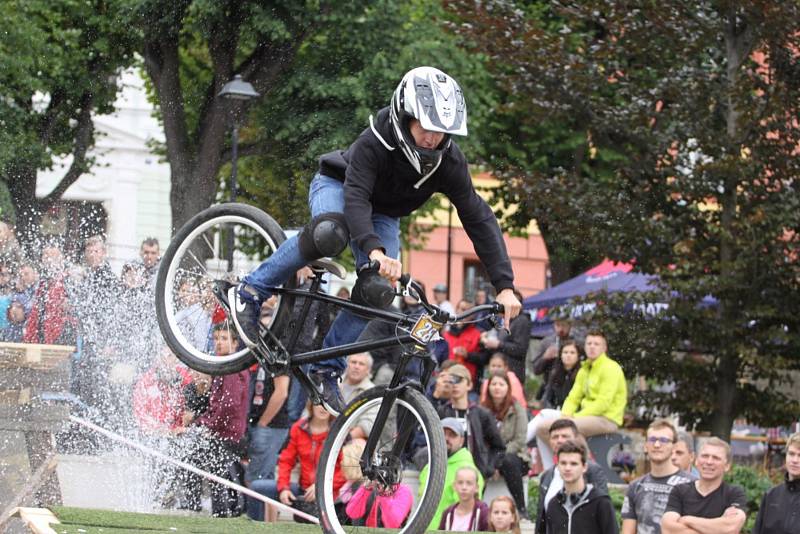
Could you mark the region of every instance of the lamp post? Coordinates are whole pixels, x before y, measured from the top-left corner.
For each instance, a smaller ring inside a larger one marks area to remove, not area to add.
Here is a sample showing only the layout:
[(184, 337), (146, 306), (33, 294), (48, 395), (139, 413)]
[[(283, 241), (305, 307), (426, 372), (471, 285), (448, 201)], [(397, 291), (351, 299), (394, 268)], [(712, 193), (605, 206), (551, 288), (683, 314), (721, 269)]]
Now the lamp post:
[[(233, 79), (225, 84), (217, 96), (231, 103), (231, 111), (233, 116), (231, 157), (230, 202), (235, 202), (238, 194), (237, 172), (238, 164), (238, 130), (241, 107), (251, 100), (260, 96), (250, 83), (243, 80), (241, 74), (236, 74)], [(234, 237), (232, 229), (226, 236), (226, 249), (227, 271), (231, 273), (233, 266), (233, 257)]]

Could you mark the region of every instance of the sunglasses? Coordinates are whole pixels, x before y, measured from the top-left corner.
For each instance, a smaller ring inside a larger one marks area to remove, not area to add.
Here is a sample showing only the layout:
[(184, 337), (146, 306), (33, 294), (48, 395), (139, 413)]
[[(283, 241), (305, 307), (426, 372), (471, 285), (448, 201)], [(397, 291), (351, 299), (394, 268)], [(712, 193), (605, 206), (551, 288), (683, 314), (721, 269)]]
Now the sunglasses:
[(651, 444), (655, 444), (657, 442), (662, 444), (663, 445), (670, 444), (668, 443), (673, 443), (673, 440), (669, 438), (663, 437), (658, 437), (652, 436), (647, 438), (647, 442)]
[(456, 375), (451, 375), (450, 379), (450, 383), (455, 385), (461, 383), (464, 379), (465, 381), (465, 377), (460, 376)]

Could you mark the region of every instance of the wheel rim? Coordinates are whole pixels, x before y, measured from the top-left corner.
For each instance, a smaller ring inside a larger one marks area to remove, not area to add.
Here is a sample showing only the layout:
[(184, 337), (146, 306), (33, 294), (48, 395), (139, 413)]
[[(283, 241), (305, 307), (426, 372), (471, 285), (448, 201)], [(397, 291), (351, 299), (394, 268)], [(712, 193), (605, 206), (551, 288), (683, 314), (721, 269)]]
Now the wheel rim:
[[(164, 304), (166, 320), (173, 335), (184, 350), (196, 358), (210, 364), (221, 365), (240, 358), (250, 350), (245, 348), (225, 356), (218, 356), (211, 352), (201, 350), (189, 336), (189, 330), (201, 324), (202, 316), (212, 314), (202, 304), (209, 296), (202, 293), (211, 289), (205, 285), (226, 276), (218, 276), (222, 271), (209, 269), (209, 259), (212, 266), (216, 263), (218, 268), (221, 264), (221, 259), (217, 253), (221, 251), (218, 236), (222, 235), (221, 231), (216, 232), (214, 239), (209, 239), (207, 233), (217, 227), (221, 227), (239, 225), (257, 233), (264, 242), (258, 249), (268, 248), (270, 253), (261, 258), (262, 261), (277, 250), (277, 246), (273, 238), (259, 225), (248, 218), (235, 215), (219, 215), (195, 227), (186, 238), (182, 240), (172, 257), (167, 270), (164, 288), (165, 294), (158, 296)], [(198, 279), (200, 306), (192, 309), (195, 304), (180, 308), (177, 300), (181, 297), (180, 286), (187, 279)], [(234, 268), (231, 272), (234, 276), (246, 274), (257, 260), (237, 250), (239, 246), (234, 246)], [(212, 257), (203, 262), (191, 249), (195, 244), (202, 245), (211, 251)], [(229, 329), (234, 330), (235, 326), (227, 317), (223, 320)], [(234, 230), (237, 242), (242, 234)], [(280, 303), (280, 295), (275, 306), (276, 311)], [(185, 264), (192, 265), (192, 269), (188, 269)], [(238, 263), (240, 272), (235, 272)]]
[[(336, 532), (344, 533), (349, 529), (363, 531), (364, 527), (356, 527), (348, 525), (342, 525), (337, 516), (334, 504), (333, 482), (337, 462), (330, 462), (324, 466), (323, 479), (323, 488), (325, 512), (331, 527)], [(366, 401), (350, 414), (346, 422), (339, 430), (332, 444), (328, 459), (339, 457), (351, 430), (355, 427), (358, 420), (366, 411), (378, 408), (383, 400), (382, 396)], [(417, 409), (405, 400), (397, 398), (392, 409), (396, 414), (397, 406), (403, 406), (416, 420), (416, 424), (424, 433), (427, 446), (427, 464), (430, 465), (432, 456), (431, 451), (431, 437), (423, 422), (423, 418)], [(426, 501), (431, 487), (431, 478), (429, 475), (421, 498), (418, 492), (412, 493), (413, 503), (409, 513), (400, 532), (410, 532), (409, 527), (414, 521), (421, 508), (421, 504)], [(393, 438), (385, 441), (382, 436), (381, 442), (376, 448), (376, 456), (380, 451), (382, 446), (388, 445), (389, 450), (394, 442)], [(341, 465), (345, 464), (344, 458)]]

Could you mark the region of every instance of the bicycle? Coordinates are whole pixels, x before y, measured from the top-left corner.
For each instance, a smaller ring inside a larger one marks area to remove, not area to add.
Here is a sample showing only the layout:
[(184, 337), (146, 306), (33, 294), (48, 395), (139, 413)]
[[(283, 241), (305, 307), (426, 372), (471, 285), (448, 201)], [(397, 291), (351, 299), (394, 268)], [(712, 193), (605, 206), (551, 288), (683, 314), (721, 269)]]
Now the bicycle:
[[(254, 264), (274, 252), (287, 237), (271, 216), (254, 207), (231, 202), (211, 207), (196, 215), (177, 232), (162, 258), (156, 281), (156, 308), (159, 325), (167, 344), (186, 365), (201, 372), (212, 374), (225, 374), (241, 371), (256, 362), (272, 374), (289, 372), (298, 380), (312, 401), (319, 403), (319, 393), (301, 367), (332, 358), (399, 345), (404, 348), (389, 384), (373, 388), (356, 397), (336, 420), (329, 433), (320, 457), (315, 490), (320, 512), (320, 523), (325, 533), (341, 533), (347, 525), (336, 513), (335, 488), (342, 451), (360, 418), (369, 412), (377, 414), (359, 463), (363, 483), (385, 493), (394, 491), (402, 480), (406, 447), (414, 435), (423, 437), (430, 472), (401, 529), (405, 534), (425, 532), (437, 508), (443, 489), (447, 459), (446, 444), (436, 411), (424, 393), (437, 363), (427, 348), (445, 325), (487, 311), (494, 317), (502, 313), (502, 305), (490, 304), (475, 307), (455, 318), (428, 303), (421, 287), (405, 274), (399, 284), (403, 294), (417, 297), (425, 312), (418, 316), (364, 306), (321, 291), (325, 272), (343, 278), (346, 270), (331, 260), (320, 260), (309, 264), (315, 273), (309, 289), (297, 289), (293, 277), (285, 285), (271, 288), (276, 299), (272, 315), (261, 324), (259, 345), (253, 349), (243, 348), (227, 356), (214, 356), (208, 336), (203, 344), (203, 333), (212, 320), (225, 322), (230, 330), (236, 329), (228, 318), (227, 289), (242, 275), (248, 273)], [(293, 352), (313, 300), (325, 302), (372, 320), (387, 321), (396, 325), (394, 336), (299, 353)], [(409, 363), (416, 359), (422, 361), (419, 379), (407, 375)], [(293, 316), (294, 300), (304, 298), (299, 314)]]

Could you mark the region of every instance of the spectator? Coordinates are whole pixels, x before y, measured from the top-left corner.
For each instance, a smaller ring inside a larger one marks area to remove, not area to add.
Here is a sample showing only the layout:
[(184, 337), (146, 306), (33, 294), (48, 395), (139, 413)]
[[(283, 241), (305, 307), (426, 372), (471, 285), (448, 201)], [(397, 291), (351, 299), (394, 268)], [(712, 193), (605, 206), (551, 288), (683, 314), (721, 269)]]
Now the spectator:
[(0, 221), (0, 262), (6, 262), (15, 263), (19, 260), (20, 252), (18, 241), (17, 241), (13, 227), (8, 223), (4, 221)]
[[(247, 426), (249, 371), (244, 370), (233, 374), (214, 376), (210, 386), (208, 408), (193, 422), (191, 427), (184, 433), (185, 461), (199, 463), (199, 467), (221, 477), (227, 477), (229, 466), (241, 458), (241, 442)], [(237, 350), (239, 339), (236, 330), (221, 324), (214, 328), (213, 335), (215, 353), (219, 356), (229, 355)], [(212, 514), (217, 517), (231, 515), (227, 489), (219, 484), (212, 484), (211, 489)], [(200, 479), (195, 475), (189, 475), (190, 480), (185, 487), (193, 489), (189, 496), (188, 508), (196, 510), (200, 509)]]
[(17, 343), (22, 342), (23, 338), (26, 318), (24, 306), (17, 296), (12, 297), (12, 298), (6, 314), (7, 324), (0, 334), (0, 340), (7, 342), (12, 342)]
[(400, 483), (390, 493), (382, 492), (375, 487), (360, 486), (346, 507), (346, 513), (353, 525), (377, 528), (400, 528), (407, 517), (413, 504), (413, 495), (410, 488), (406, 484)]
[(115, 297), (115, 314), (113, 318), (114, 326), (113, 335), (110, 341), (117, 354), (126, 355), (128, 361), (138, 365), (141, 371), (149, 366), (152, 355), (158, 353), (158, 341), (161, 336), (155, 319), (154, 300), (151, 294), (145, 285), (144, 269), (140, 263), (125, 263), (121, 271), (121, 286)]
[(761, 503), (752, 534), (800, 534), (800, 518), (797, 513), (800, 509), (800, 433), (796, 433), (788, 438), (786, 446), (785, 469), (786, 467), (785, 482), (769, 490), (764, 496)]
[[(211, 284), (204, 280), (199, 287), (199, 298), (197, 302), (177, 312), (175, 316), (175, 320), (181, 330), (194, 347), (204, 351), (211, 347), (209, 334), (212, 328), (213, 314), (217, 305), (217, 301), (212, 291)], [(149, 295), (149, 289), (145, 286), (140, 286), (139, 294)]]
[(497, 428), (496, 420), (490, 412), (481, 406), (469, 401), (468, 394), (472, 386), (469, 372), (463, 365), (455, 364), (448, 369), (452, 384), (450, 403), (440, 408), (439, 413), (440, 418), (454, 417), (465, 420), (467, 436), (467, 447), (471, 453), (475, 463), (482, 475), (486, 478), (492, 477), (506, 448)]
[(448, 288), (446, 284), (439, 283), (434, 286), (433, 291), (433, 303), (442, 310), (452, 315), (455, 313), (454, 308), (448, 299)]
[(348, 517), (346, 513), (342, 514), (340, 508), (345, 508), (349, 502), (361, 486), (363, 476), (360, 465), (360, 461), (366, 444), (366, 440), (353, 440), (341, 448), (341, 471), (345, 481), (340, 490), (336, 501), (337, 515), (341, 521), (347, 521)]
[[(353, 401), (357, 396), (375, 386), (370, 379), (373, 362), (371, 355), (367, 351), (347, 356), (347, 365), (341, 386), (342, 397), (346, 405)], [(350, 432), (350, 438), (355, 439), (362, 439), (366, 440), (370, 433), (377, 414), (377, 407), (365, 412), (358, 420), (355, 427)]]
[(14, 274), (11, 265), (7, 263), (0, 263), (0, 329), (4, 329), (8, 326), (7, 317), (7, 313), (8, 309), (11, 304), (14, 292)]
[[(533, 361), (533, 368), (534, 374), (548, 377), (556, 360), (560, 353), (561, 345), (568, 339), (574, 339), (580, 344), (582, 340), (578, 336), (569, 320), (563, 319), (556, 319), (554, 323), (554, 334), (550, 336), (545, 337), (540, 344), (539, 350)], [(536, 398), (541, 399), (544, 392), (545, 384), (542, 384)]]
[(573, 417), (580, 433), (586, 437), (615, 432), (622, 424), (624, 411), (627, 401), (627, 387), (624, 374), (619, 364), (607, 356), (607, 339), (601, 331), (597, 330), (587, 333), (585, 347), (587, 359), (582, 365), (576, 377), (575, 383), (563, 405), (561, 412), (554, 410), (543, 410), (531, 422), (536, 433), (539, 451), (544, 467), (548, 468), (552, 453), (547, 444), (550, 424), (557, 418), (564, 416)]
[(699, 473), (694, 464), (695, 460), (695, 441), (693, 436), (687, 432), (679, 432), (677, 440), (673, 447), (672, 458), (672, 463), (683, 471), (688, 472), (692, 475), (694, 479), (699, 478)]
[[(298, 353), (315, 350), (322, 347), (323, 340), (330, 327), (332, 319), (331, 312), (328, 305), (318, 300), (312, 300), (305, 321), (301, 326), (299, 335), (292, 351)], [(305, 406), (307, 398), (306, 394), (298, 380), (292, 375), (288, 403), (289, 422), (293, 423), (299, 419)], [(298, 288), (303, 289), (309, 289), (312, 283), (313, 272), (309, 267), (304, 267), (296, 272)], [(298, 318), (306, 299), (296, 297), (293, 308), (293, 315)], [(284, 335), (283, 344), (289, 343), (288, 337)], [(271, 298), (264, 301), (274, 303), (278, 300)], [(308, 372), (308, 366), (304, 366), (304, 371)], [(263, 313), (261, 320), (264, 321)]]
[[(278, 480), (265, 479), (253, 480), (251, 489), (273, 499), (279, 499), (282, 503), (291, 506), (294, 501), (301, 499), (306, 502), (315, 502), (315, 483), (320, 454), (334, 419), (321, 405), (313, 405), (309, 402), (306, 409), (311, 416), (299, 420), (290, 427), (288, 443), (280, 453), (278, 461)], [(248, 516), (253, 519), (274, 521), (276, 515), (271, 511), (269, 516), (265, 517), (263, 506), (260, 501), (251, 500), (248, 504)], [(335, 471), (334, 491), (336, 494), (345, 481), (339, 466)], [(299, 462), (300, 472), (298, 482), (290, 482), (291, 473)]]
[(147, 237), (141, 242), (140, 252), (141, 264), (144, 268), (145, 286), (153, 285), (160, 260), (160, 248), (158, 239), (151, 237)]
[[(436, 530), (440, 523), (443, 512), (458, 501), (458, 496), (453, 485), (456, 473), (461, 467), (469, 467), (476, 469), (475, 463), (471, 454), (465, 446), (465, 438), (466, 426), (462, 420), (452, 417), (442, 419), (441, 424), (444, 430), (448, 457), (445, 477), (444, 488), (438, 507), (427, 530)], [(427, 480), (429, 466), (425, 465), (420, 472), (420, 488), (424, 488)], [(483, 494), (484, 481), (483, 476), (478, 471), (478, 493)]]
[(456, 472), (453, 484), (455, 491), (458, 496), (458, 502), (447, 508), (443, 513), (439, 525), (439, 530), (464, 532), (477, 531), (488, 531), (488, 506), (478, 498), (478, 481), (479, 473), (475, 467), (466, 466), (459, 468)]
[(148, 434), (154, 434), (160, 436), (166, 436), (184, 426), (184, 417), (185, 406), (183, 389), (192, 379), (187, 369), (178, 365), (178, 361), (168, 348), (164, 347), (161, 351), (159, 356), (150, 368), (138, 379), (134, 386), (133, 397), (133, 413), (140, 430)]
[(342, 285), (337, 292), (337, 297), (342, 299), (349, 300), (350, 298), (350, 291), (347, 287), (343, 286)]
[(667, 506), (661, 522), (661, 531), (665, 534), (697, 533), (702, 534), (731, 534), (740, 532), (745, 523), (747, 498), (743, 489), (735, 485), (730, 485), (723, 481), (724, 475), (731, 469), (731, 450), (729, 444), (719, 438), (713, 437), (706, 440), (701, 447), (696, 461), (701, 477), (696, 481), (675, 486), (670, 493)]
[(518, 510), (525, 510), (525, 492), (522, 478), (527, 471), (530, 461), (526, 445), (527, 412), (512, 396), (510, 374), (506, 373), (495, 373), (489, 380), (489, 394), (487, 400), (482, 405), (494, 415), (502, 441), (506, 444), (505, 451), (497, 460), (497, 470), (505, 480)]
[(257, 479), (274, 479), (274, 471), (279, 453), (288, 435), (290, 424), (287, 405), (290, 379), (286, 373), (276, 375), (268, 374), (261, 365), (255, 364), (250, 370), (250, 398), (248, 420), (248, 463), (245, 470), (245, 481), (248, 486)]
[(438, 412), (440, 408), (449, 404), (452, 391), (452, 379), (449, 373), (449, 368), (458, 364), (453, 360), (445, 360), (440, 366), (434, 382), (429, 392), (428, 397), (434, 407)]
[(545, 520), (546, 530), (536, 531), (551, 534), (567, 534), (571, 533), (590, 534), (617, 534), (618, 530), (614, 508), (608, 494), (600, 492), (590, 483), (585, 482), (584, 476), (587, 470), (587, 451), (585, 446), (576, 441), (568, 441), (559, 446), (557, 453), (557, 468), (565, 485), (549, 503), (546, 509)]
[[(449, 349), (449, 359), (454, 360), (469, 370), (470, 376), (471, 384), (477, 384), (478, 370), (483, 364), (483, 356), (479, 342), (481, 333), (473, 323), (469, 322), (458, 322), (450, 325), (449, 329), (444, 334), (444, 338), (448, 345)], [(461, 313), (471, 308), (473, 303), (465, 300), (460, 300), (457, 306), (457, 313)]]
[(575, 381), (583, 357), (577, 343), (571, 339), (566, 339), (561, 342), (559, 359), (554, 362), (550, 372), (546, 379), (545, 389), (541, 400), (543, 408), (560, 410), (564, 402), (568, 396)]
[[(497, 352), (491, 356), (488, 364), (489, 376), (493, 376), (499, 373), (503, 373), (507, 374), (511, 385), (511, 392), (513, 397), (523, 408), (527, 409), (527, 402), (523, 385), (515, 374), (510, 372), (507, 361), (507, 357), (501, 352)], [(484, 381), (481, 385), (480, 402), (483, 406), (487, 398), (488, 386), (488, 381)]]
[[(545, 511), (550, 502), (564, 487), (564, 482), (558, 469), (554, 466), (543, 472), (540, 477), (540, 483), (539, 494), (536, 512), (536, 532), (545, 532)], [(556, 450), (567, 441), (579, 441), (579, 436), (577, 428), (573, 420), (569, 419), (560, 419), (551, 424), (549, 439), (551, 449)], [(607, 478), (602, 467), (589, 460), (585, 474), (586, 482), (592, 484), (599, 493), (607, 493)]]
[[(477, 326), (481, 332), (487, 332), (495, 327), (489, 319), (490, 312), (484, 311), (474, 317)], [(490, 303), (489, 292), (485, 289), (476, 289), (474, 301), (476, 307)]]
[(507, 532), (513, 534), (521, 534), (519, 514), (512, 499), (507, 496), (498, 496), (492, 500), (489, 506), (489, 511), (488, 532)]
[(33, 303), (33, 298), (38, 284), (39, 274), (32, 263), (22, 263), (18, 269), (15, 290), (15, 295), (24, 306), (26, 317), (30, 312)]
[[(530, 316), (526, 313), (521, 313), (511, 320), (510, 325), (505, 325), (509, 330), (502, 330), (499, 335), (492, 335), (494, 330), (483, 332), (480, 337), (480, 344), (491, 353), (501, 351), (506, 355), (509, 368), (522, 383), (525, 379), (525, 361), (530, 341), (531, 323)], [(520, 303), (523, 299), (522, 294), (514, 289), (514, 294)]]
[(44, 245), (41, 254), (42, 276), (38, 283), (34, 294), (32, 306), (26, 322), (23, 341), (29, 343), (73, 345), (76, 339), (76, 321), (71, 309), (66, 277), (67, 268), (60, 248), (52, 242)]
[(665, 511), (670, 492), (675, 486), (696, 480), (690, 474), (679, 469), (671, 462), (673, 445), (677, 439), (677, 430), (668, 420), (659, 419), (652, 422), (647, 429), (645, 449), (650, 465), (650, 472), (630, 483), (623, 502), (621, 514), (622, 518), (622, 534), (661, 534), (661, 518)]
[[(118, 319), (115, 313), (119, 282), (106, 259), (106, 244), (102, 236), (96, 235), (87, 239), (84, 248), (84, 268), (83, 277), (76, 289), (74, 299), (83, 346), (82, 355), (76, 373), (76, 380), (82, 398), (91, 405), (103, 407), (103, 412), (109, 413), (106, 417), (107, 422), (119, 420), (121, 405), (130, 405), (126, 402), (118, 402), (119, 397), (129, 397), (131, 389), (130, 381), (122, 387), (117, 387), (110, 378), (113, 365), (111, 344), (118, 331), (115, 324)], [(128, 361), (138, 359), (138, 352), (132, 359), (127, 342), (121, 346), (118, 342), (117, 354), (126, 354)], [(137, 324), (135, 336), (142, 336), (141, 325)], [(151, 359), (156, 350), (152, 351), (149, 355)]]

